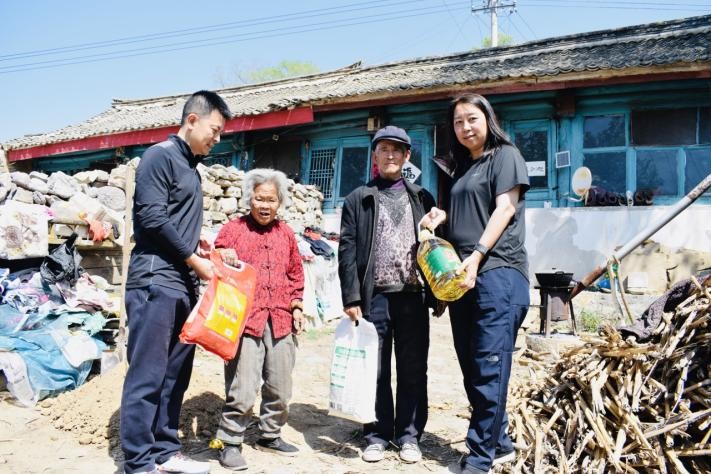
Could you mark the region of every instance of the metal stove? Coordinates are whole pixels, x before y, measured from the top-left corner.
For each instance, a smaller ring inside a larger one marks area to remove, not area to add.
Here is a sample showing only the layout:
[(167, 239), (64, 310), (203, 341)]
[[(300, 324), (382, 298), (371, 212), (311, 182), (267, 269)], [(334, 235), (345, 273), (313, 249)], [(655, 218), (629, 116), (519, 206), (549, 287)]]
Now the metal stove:
[(572, 301), (569, 296), (576, 283), (572, 281), (572, 273), (567, 273), (560, 271), (552, 273), (536, 273), (536, 277), (539, 283), (535, 288), (539, 290), (540, 298), (540, 333), (548, 337), (550, 336), (552, 323), (571, 320), (572, 335), (577, 335), (577, 331), (574, 311)]

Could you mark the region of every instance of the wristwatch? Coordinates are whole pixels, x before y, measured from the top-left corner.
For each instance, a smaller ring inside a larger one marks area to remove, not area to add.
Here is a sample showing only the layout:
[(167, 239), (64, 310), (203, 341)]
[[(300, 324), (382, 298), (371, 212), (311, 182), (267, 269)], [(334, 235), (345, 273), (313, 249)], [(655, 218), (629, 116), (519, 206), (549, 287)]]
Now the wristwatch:
[(485, 245), (480, 242), (479, 242), (475, 245), (473, 250), (478, 252), (482, 254), (482, 256), (486, 256), (488, 253), (490, 249)]

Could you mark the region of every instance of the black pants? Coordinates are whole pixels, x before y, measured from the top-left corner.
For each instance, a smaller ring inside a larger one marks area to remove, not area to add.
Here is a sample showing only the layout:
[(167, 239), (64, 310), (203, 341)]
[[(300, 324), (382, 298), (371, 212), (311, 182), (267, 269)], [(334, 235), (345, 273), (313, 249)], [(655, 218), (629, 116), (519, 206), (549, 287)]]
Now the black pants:
[(126, 291), (126, 304), (129, 332), (127, 355), (129, 366), (124, 382), (120, 415), (120, 438), (125, 457), (124, 472), (129, 473), (151, 471), (157, 463), (164, 462), (182, 447), (177, 434), (181, 404), (190, 379), (195, 346), (180, 343), (178, 338), (184, 322), (189, 314), (194, 303), (187, 293), (156, 285)]
[[(403, 292), (401, 293), (379, 293), (374, 295), (369, 314), (365, 318), (375, 325), (379, 338), (379, 358), (375, 409), (377, 421), (364, 425), (364, 438), (368, 445), (376, 443), (386, 445), (392, 440), (398, 444), (420, 439), (427, 420), (427, 362), (429, 343), (429, 315), (422, 293)], [(394, 341), (397, 381), (396, 400), (394, 405), (391, 384), (391, 362), (393, 343)]]

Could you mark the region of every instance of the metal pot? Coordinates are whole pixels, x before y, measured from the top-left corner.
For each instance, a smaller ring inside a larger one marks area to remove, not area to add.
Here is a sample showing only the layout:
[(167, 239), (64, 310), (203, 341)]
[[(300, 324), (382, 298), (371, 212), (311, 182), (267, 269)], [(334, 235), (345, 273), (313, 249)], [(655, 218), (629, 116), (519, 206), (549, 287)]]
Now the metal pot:
[(573, 272), (565, 272), (561, 270), (549, 273), (535, 273), (536, 278), (541, 287), (552, 288), (567, 288), (572, 280), (573, 276)]

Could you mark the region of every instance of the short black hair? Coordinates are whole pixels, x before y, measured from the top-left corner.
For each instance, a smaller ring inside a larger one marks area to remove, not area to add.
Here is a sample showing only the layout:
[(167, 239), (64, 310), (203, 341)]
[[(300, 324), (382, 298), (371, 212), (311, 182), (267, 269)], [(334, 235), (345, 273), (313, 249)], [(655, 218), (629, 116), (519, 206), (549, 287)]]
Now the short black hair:
[(204, 90), (193, 93), (185, 104), (183, 110), (181, 120), (181, 126), (185, 124), (190, 113), (194, 113), (201, 117), (209, 115), (215, 110), (218, 110), (225, 120), (231, 119), (231, 113), (225, 101), (215, 92)]

